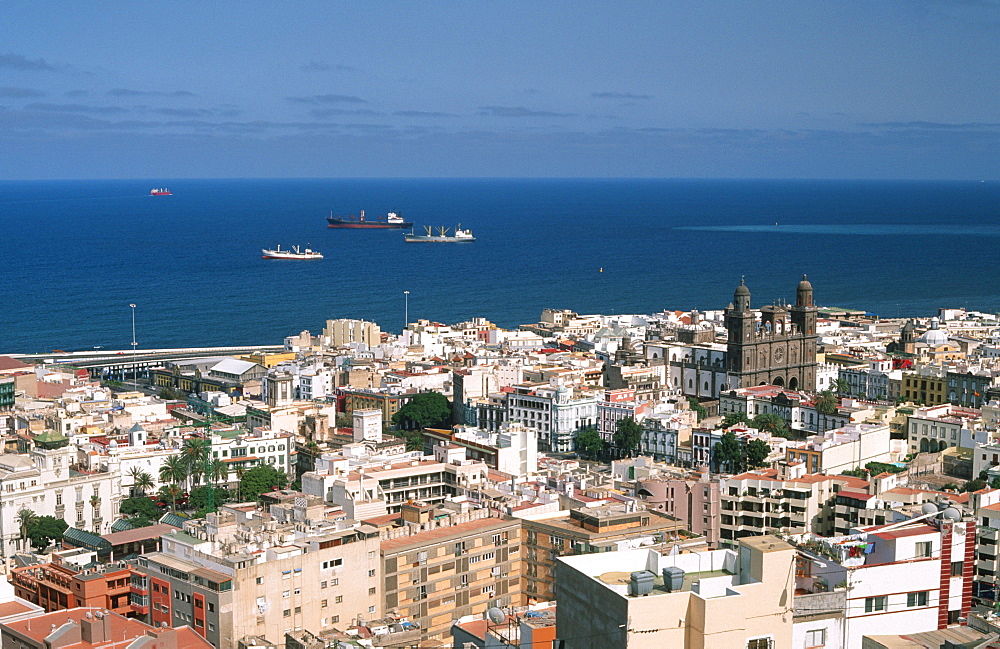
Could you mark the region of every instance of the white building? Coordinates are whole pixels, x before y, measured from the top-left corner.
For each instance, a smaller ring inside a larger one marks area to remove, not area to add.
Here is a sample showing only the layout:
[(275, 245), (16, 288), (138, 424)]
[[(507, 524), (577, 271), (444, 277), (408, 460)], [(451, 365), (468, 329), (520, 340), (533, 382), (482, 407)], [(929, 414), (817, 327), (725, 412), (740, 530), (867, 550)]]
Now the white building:
[(9, 557), (19, 545), (20, 529), (17, 513), (25, 508), (40, 516), (45, 515), (63, 519), (72, 527), (100, 534), (108, 533), (118, 513), (123, 490), (118, 472), (81, 473), (70, 468), (75, 463), (77, 451), (73, 446), (66, 446), (50, 450), (37, 445), (54, 439), (56, 434), (44, 433), (36, 438), (36, 448), (24, 454), (0, 454), (0, 534), (3, 557)]
[(890, 427), (886, 424), (849, 424), (841, 428), (827, 431), (820, 435), (812, 436), (803, 441), (788, 443), (785, 450), (787, 461), (804, 461), (808, 473), (842, 474), (845, 470), (862, 468), (870, 462), (880, 462), (887, 463), (892, 461)]
[(569, 452), (574, 450), (576, 433), (583, 428), (595, 426), (597, 419), (598, 391), (584, 390), (563, 385), (553, 386), (546, 384), (523, 384), (514, 387), (514, 392), (507, 394), (507, 412), (506, 421), (519, 423), (537, 430), (539, 435), (539, 445), (545, 450), (556, 452)]
[[(818, 601), (840, 598), (842, 603), (834, 607), (843, 620), (830, 619), (843, 633), (841, 646), (847, 649), (863, 649), (863, 636), (924, 632), (960, 624), (971, 609), (971, 582), (974, 569), (975, 523), (961, 520), (961, 515), (955, 508), (942, 515), (885, 526), (860, 528), (848, 536), (824, 538), (803, 536), (796, 573), (796, 592), (807, 594), (795, 596), (795, 609), (814, 607)], [(926, 504), (928, 509), (938, 513), (934, 504)]]

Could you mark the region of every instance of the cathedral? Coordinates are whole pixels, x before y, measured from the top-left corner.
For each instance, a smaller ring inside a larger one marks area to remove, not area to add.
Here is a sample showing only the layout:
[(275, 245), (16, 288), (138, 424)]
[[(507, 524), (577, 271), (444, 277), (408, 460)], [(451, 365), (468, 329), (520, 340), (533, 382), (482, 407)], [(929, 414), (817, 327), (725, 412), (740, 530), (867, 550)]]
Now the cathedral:
[(816, 331), (817, 311), (813, 301), (813, 287), (804, 275), (797, 288), (795, 304), (790, 306), (783, 304), (761, 306), (759, 322), (750, 306), (750, 290), (742, 280), (735, 291), (733, 301), (725, 310), (725, 327), (727, 331), (726, 369), (729, 377), (729, 387), (750, 387), (760, 385), (776, 385), (795, 390), (816, 391), (816, 357), (818, 338)]

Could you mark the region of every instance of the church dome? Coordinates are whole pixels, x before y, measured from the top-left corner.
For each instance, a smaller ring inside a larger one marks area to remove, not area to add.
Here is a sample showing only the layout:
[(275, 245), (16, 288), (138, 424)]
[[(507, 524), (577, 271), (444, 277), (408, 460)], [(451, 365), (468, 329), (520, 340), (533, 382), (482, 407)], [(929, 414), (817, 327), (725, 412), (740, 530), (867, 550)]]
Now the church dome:
[(799, 282), (797, 290), (800, 291), (810, 291), (814, 290), (811, 284), (807, 279), (807, 276), (804, 274), (802, 280)]
[(936, 346), (944, 344), (948, 342), (948, 334), (939, 328), (939, 321), (936, 317), (931, 319), (930, 323), (930, 327), (918, 340), (930, 346)]
[(745, 285), (744, 280), (741, 279), (741, 283), (736, 289), (734, 293), (735, 296), (740, 296), (744, 295), (749, 296), (750, 292), (749, 288)]

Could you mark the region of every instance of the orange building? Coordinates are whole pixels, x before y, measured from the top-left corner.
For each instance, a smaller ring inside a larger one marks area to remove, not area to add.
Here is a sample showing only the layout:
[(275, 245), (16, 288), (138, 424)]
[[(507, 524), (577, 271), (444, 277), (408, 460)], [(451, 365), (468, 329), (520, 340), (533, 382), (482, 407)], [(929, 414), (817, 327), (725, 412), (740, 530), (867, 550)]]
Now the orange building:
[(52, 553), (52, 563), (32, 565), (16, 568), (12, 571), (9, 578), (17, 596), (40, 606), (49, 612), (82, 607), (100, 608), (126, 616), (134, 616), (130, 601), (130, 566), (123, 562), (111, 564), (100, 564), (96, 562), (96, 553), (80, 549), (74, 549)]

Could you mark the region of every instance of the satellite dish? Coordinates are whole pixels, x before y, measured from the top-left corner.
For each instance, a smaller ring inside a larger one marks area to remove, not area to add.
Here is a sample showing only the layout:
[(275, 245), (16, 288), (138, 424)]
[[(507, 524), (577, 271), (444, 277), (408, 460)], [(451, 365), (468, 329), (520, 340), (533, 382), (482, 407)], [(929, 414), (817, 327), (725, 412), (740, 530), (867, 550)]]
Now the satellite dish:
[(960, 511), (953, 507), (947, 507), (941, 514), (942, 519), (952, 521), (959, 521), (962, 519), (962, 515)]
[(938, 512), (938, 508), (932, 503), (924, 503), (921, 507), (921, 514), (933, 514)]
[(505, 622), (507, 617), (506, 613), (499, 608), (495, 607), (491, 607), (487, 612), (487, 616), (492, 623), (497, 624), (501, 624)]

